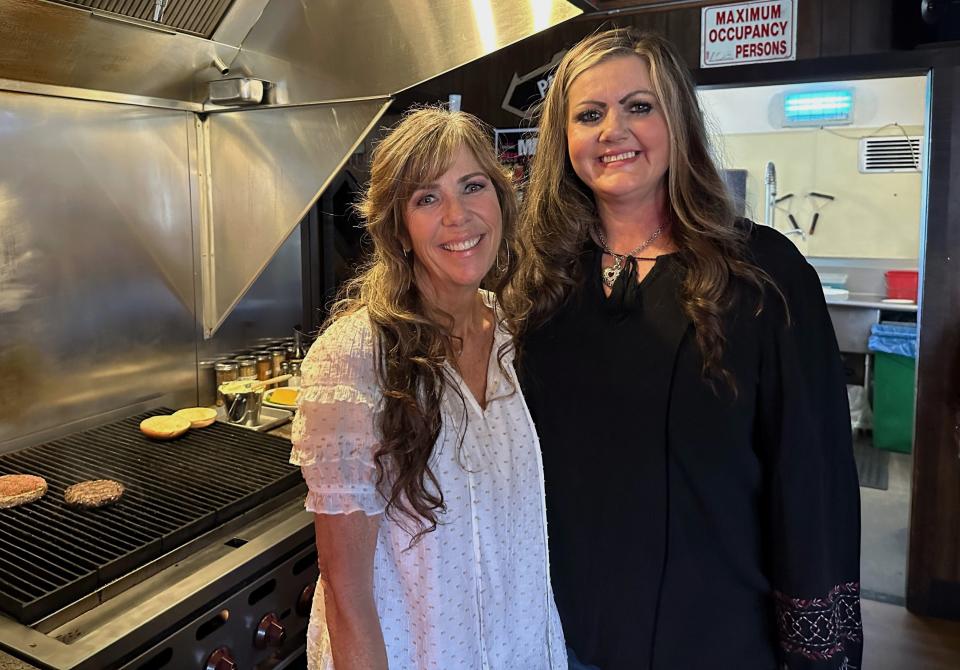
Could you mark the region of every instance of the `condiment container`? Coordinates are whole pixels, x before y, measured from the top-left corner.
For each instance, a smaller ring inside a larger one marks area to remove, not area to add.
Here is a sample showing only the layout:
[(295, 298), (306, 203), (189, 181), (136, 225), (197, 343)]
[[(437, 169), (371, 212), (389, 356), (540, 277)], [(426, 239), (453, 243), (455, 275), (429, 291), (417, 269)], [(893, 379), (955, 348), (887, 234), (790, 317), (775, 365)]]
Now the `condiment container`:
[(239, 380), (246, 380), (257, 379), (256, 359), (252, 356), (244, 356), (236, 359), (239, 366)]
[(305, 356), (309, 347), (308, 336), (296, 326), (294, 329), (294, 353), (288, 358), (298, 359), (302, 360)]
[(281, 364), (286, 361), (286, 353), (284, 347), (272, 347), (268, 349), (271, 357), (272, 373), (273, 376), (279, 376), (282, 374), (281, 369)]
[(302, 359), (293, 359), (288, 361), (290, 368), (289, 372), (292, 376), (288, 381), (288, 387), (299, 388), (301, 383), (301, 369)]
[(239, 376), (239, 364), (233, 360), (216, 362), (214, 365), (216, 388), (216, 406), (223, 406), (224, 400), (222, 393), (219, 390), (220, 385), (226, 382), (238, 380)]
[(248, 380), (239, 380), (230, 382), (218, 387), (218, 392), (223, 395), (227, 417), (230, 422), (242, 424), (252, 427), (259, 425), (263, 394), (262, 386), (251, 387)]
[(273, 375), (272, 370), (273, 372), (272, 358), (271, 354), (266, 353), (256, 354), (255, 360), (256, 370), (256, 378), (259, 380), (265, 380), (270, 379)]

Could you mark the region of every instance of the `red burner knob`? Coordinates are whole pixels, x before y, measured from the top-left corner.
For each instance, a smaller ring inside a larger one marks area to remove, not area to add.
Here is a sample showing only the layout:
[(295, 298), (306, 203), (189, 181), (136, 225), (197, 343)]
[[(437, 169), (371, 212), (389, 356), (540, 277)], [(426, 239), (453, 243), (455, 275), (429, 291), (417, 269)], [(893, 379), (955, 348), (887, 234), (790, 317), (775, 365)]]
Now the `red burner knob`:
[(269, 646), (278, 646), (283, 643), (286, 637), (286, 633), (284, 628), (277, 616), (273, 613), (269, 613), (262, 618), (257, 628), (254, 641), (255, 648), (259, 649), (263, 649)]
[(227, 647), (221, 647), (214, 651), (207, 660), (205, 670), (234, 670), (238, 667), (232, 656), (231, 650)]
[(315, 589), (315, 584), (313, 582), (304, 588), (299, 597), (296, 606), (296, 610), (297, 614), (303, 617), (307, 617), (311, 614), (312, 605)]

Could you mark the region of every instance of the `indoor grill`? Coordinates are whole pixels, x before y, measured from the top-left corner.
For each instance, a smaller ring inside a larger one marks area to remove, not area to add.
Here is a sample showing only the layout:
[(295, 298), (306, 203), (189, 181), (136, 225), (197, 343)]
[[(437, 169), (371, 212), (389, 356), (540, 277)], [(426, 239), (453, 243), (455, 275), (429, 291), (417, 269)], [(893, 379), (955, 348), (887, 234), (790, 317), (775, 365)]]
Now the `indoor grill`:
[[(161, 409), (50, 442), (0, 456), (0, 474), (31, 474), (45, 477), (50, 489), (38, 502), (0, 511), (0, 610), (0, 642), (8, 651), (38, 665), (56, 668), (278, 668), (301, 647), (317, 570), (310, 515), (302, 511), (303, 484), (299, 469), (289, 464), (289, 441), (218, 422), (170, 441), (149, 440), (138, 429), (142, 418), (171, 411)], [(118, 503), (101, 509), (77, 509), (64, 504), (63, 491), (72, 484), (88, 479), (113, 479), (124, 484), (125, 493)]]

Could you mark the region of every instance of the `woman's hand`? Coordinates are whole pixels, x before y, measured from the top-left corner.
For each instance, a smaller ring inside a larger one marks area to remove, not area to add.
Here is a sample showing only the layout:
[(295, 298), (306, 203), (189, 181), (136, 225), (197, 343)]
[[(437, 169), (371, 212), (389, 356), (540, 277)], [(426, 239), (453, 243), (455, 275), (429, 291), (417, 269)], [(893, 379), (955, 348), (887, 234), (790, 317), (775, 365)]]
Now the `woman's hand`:
[(334, 662), (336, 670), (388, 670), (387, 657), (373, 592), (373, 565), (378, 533), (382, 515), (368, 516), (361, 511), (348, 514), (315, 514), (316, 540), (326, 616)]

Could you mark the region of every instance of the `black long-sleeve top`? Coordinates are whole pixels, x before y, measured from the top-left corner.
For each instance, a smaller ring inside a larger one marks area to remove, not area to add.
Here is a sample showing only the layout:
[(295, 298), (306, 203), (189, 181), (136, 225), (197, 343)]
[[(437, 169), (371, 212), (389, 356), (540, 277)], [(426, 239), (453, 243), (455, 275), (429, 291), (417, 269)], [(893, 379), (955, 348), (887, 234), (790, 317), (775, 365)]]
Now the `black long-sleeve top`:
[(710, 385), (701, 374), (703, 359), (679, 297), (685, 269), (679, 253), (662, 256), (641, 283), (624, 275), (607, 299), (599, 282), (601, 251), (592, 244), (582, 254), (584, 283), (550, 320), (524, 338), (521, 362), (523, 389), (542, 441), (553, 586), (567, 641), (582, 661), (605, 670), (671, 669), (802, 670), (860, 668), (862, 647), (859, 601), (859, 489), (852, 451), (848, 408), (837, 344), (816, 274), (792, 244), (774, 230), (752, 226), (748, 246), (754, 262), (772, 278), (784, 296), (767, 287), (761, 312), (756, 314), (757, 292), (737, 280), (734, 303), (723, 318), (724, 368), (734, 374), (736, 394), (721, 381)]

